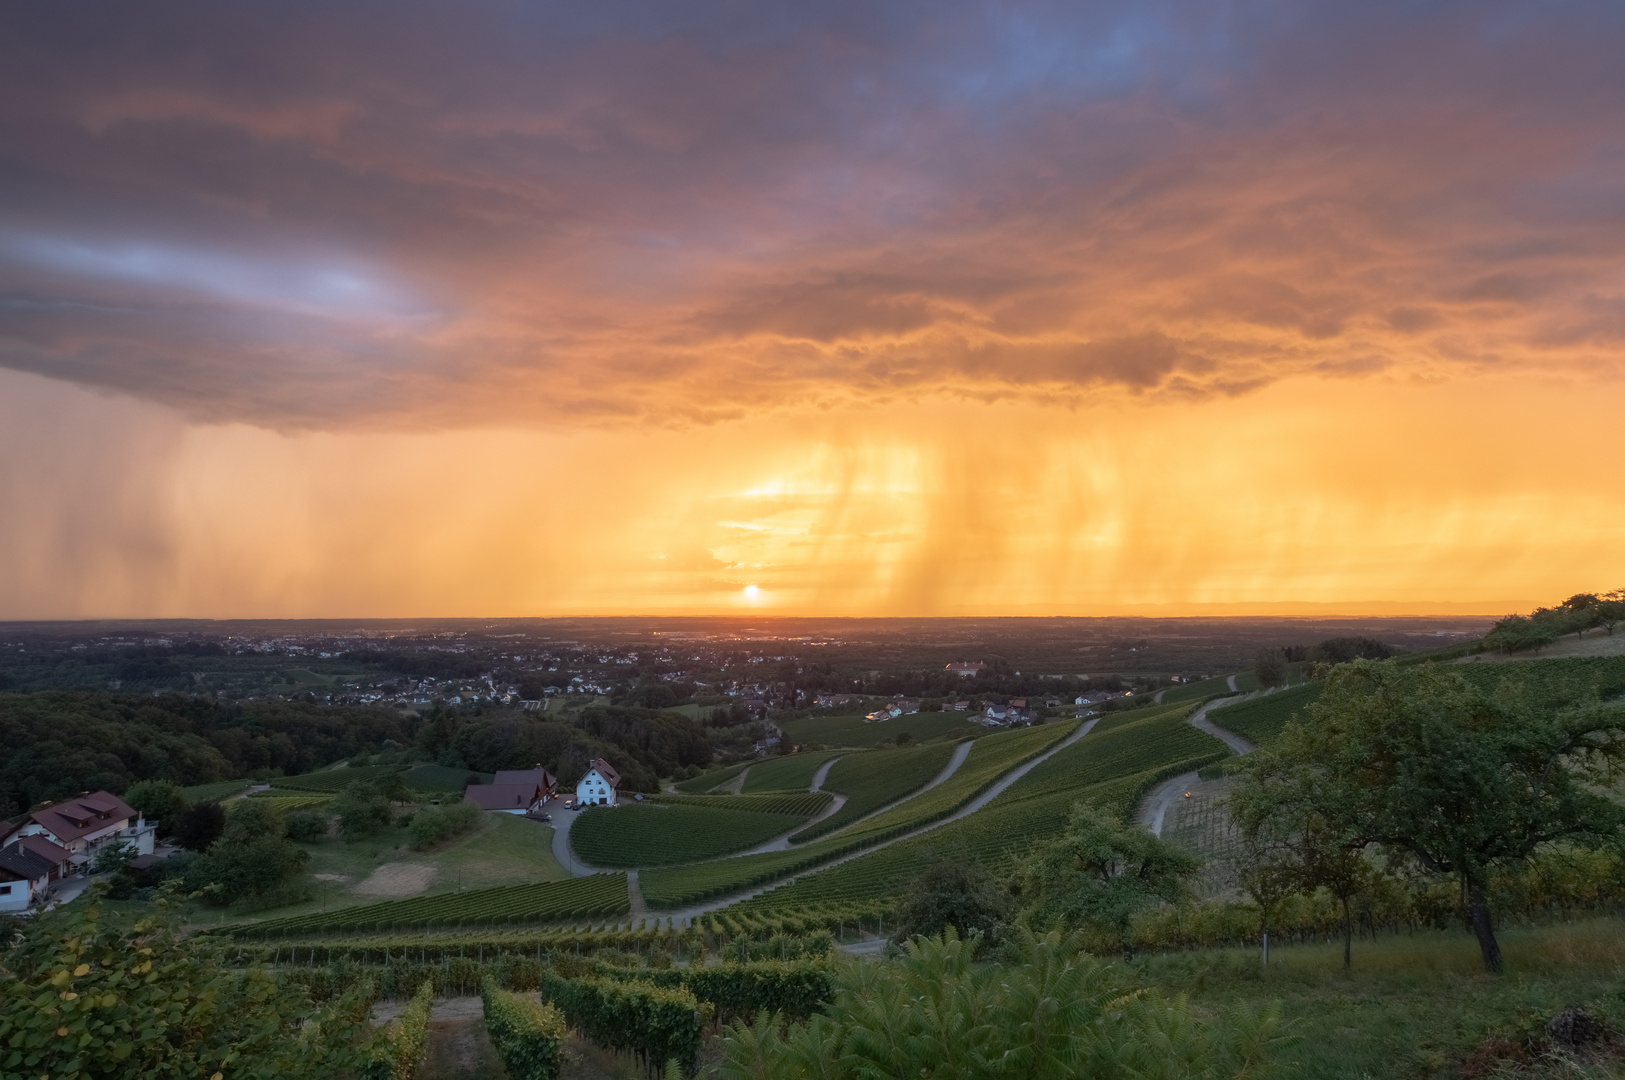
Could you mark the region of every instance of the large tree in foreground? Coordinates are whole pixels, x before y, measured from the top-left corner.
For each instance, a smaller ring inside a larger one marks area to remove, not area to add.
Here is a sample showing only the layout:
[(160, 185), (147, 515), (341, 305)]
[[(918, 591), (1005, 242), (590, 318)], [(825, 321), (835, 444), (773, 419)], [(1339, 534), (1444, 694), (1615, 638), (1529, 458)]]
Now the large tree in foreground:
[(1487, 898), (1492, 870), (1516, 866), (1542, 845), (1560, 841), (1590, 847), (1620, 840), (1625, 810), (1600, 792), (1625, 749), (1625, 701), (1605, 704), (1578, 688), (1538, 695), (1513, 677), (1488, 694), (1449, 670), (1362, 661), (1335, 669), (1319, 701), (1286, 727), (1278, 746), (1251, 761), (1234, 801), (1256, 821), (1271, 818), (1288, 830), (1313, 821), (1319, 843), (1354, 852), (1375, 844), (1411, 855), (1426, 870), (1460, 880), (1467, 923), (1478, 939), (1486, 969), (1497, 972), (1503, 966)]

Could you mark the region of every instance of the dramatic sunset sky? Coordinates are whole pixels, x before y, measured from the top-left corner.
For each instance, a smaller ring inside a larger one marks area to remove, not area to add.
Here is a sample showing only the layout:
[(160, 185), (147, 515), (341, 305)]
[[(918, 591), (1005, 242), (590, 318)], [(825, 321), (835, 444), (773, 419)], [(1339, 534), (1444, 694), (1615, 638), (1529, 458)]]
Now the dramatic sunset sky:
[(883, 615), (1507, 611), (1625, 582), (1625, 5), (1613, 2), (959, 2), (211, 3), (10, 3), (0, 15), (0, 618), (781, 613)]

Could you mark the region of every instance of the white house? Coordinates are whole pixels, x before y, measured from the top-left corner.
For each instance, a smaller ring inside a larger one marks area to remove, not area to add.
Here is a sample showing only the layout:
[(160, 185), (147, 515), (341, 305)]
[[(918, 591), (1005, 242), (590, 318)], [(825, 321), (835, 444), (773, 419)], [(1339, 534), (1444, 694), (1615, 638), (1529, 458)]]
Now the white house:
[(587, 772), (578, 782), (576, 790), (577, 805), (601, 805), (612, 806), (616, 804), (616, 791), (620, 779), (618, 774), (603, 758), (596, 758)]

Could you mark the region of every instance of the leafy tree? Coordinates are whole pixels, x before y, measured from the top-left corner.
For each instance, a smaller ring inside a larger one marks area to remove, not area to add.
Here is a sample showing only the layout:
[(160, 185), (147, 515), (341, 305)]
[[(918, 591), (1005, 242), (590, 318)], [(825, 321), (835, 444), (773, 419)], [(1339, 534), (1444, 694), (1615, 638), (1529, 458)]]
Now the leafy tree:
[(409, 833), (413, 847), (421, 850), (441, 841), (470, 831), (480, 823), (483, 812), (471, 803), (455, 803), (439, 807), (428, 807), (415, 814), (409, 826)]
[(1135, 916), (1159, 903), (1176, 901), (1184, 897), (1190, 879), (1201, 866), (1201, 859), (1135, 826), (1127, 825), (1110, 812), (1082, 803), (1073, 808), (1066, 831), (1029, 860), (1017, 874), (1015, 888), (1033, 925), (1075, 927), (1085, 923), (1114, 933), (1126, 958), (1132, 953), (1130, 930)]
[(298, 881), (310, 856), (281, 835), (262, 834), (248, 839), (220, 839), (206, 852), (183, 864), (182, 878), (189, 889), (202, 892), (207, 903), (217, 906), (238, 905), (267, 906), (307, 898), (308, 880), (301, 886)]
[(97, 873), (116, 873), (122, 870), (138, 856), (134, 845), (124, 841), (115, 841), (103, 844), (98, 850), (92, 864), (93, 871)]
[(287, 834), (284, 817), (269, 800), (247, 798), (236, 801), (228, 816), (220, 839), (229, 844), (246, 844), (265, 837), (281, 838)]
[(0, 1066), (6, 1076), (74, 1077), (80, 1080), (157, 1080), (161, 1078), (227, 1076), (239, 1080), (358, 1075), (377, 1054), (366, 1011), (371, 984), (359, 983), (346, 996), (318, 1008), (302, 990), (262, 968), (237, 969), (228, 965), (220, 943), (185, 935), (167, 900), (137, 920), (106, 913), (98, 892), (83, 901), (62, 906), (28, 923), (19, 944), (0, 955), (0, 1046), (8, 1055)]
[(353, 840), (374, 834), (391, 823), (394, 814), (390, 799), (378, 785), (370, 781), (355, 781), (342, 790), (331, 805), (338, 815), (340, 832), (345, 840)]
[(1284, 685), (1287, 679), (1287, 664), (1284, 654), (1278, 649), (1264, 649), (1257, 654), (1254, 664), (1254, 674), (1262, 687), (1271, 688)]
[(218, 802), (204, 801), (189, 805), (177, 818), (174, 833), (176, 839), (183, 847), (196, 852), (204, 851), (222, 835), (225, 827), (225, 811)]
[(1598, 623), (1604, 627), (1608, 635), (1612, 636), (1615, 628), (1621, 621), (1625, 621), (1625, 589), (1617, 589), (1601, 595), (1596, 609)]
[(123, 794), (124, 801), (130, 806), (143, 814), (149, 823), (157, 823), (160, 833), (167, 835), (173, 833), (178, 818), (188, 805), (188, 800), (183, 790), (177, 785), (165, 780), (141, 780), (130, 786)]
[(848, 966), (835, 975), (836, 996), (824, 1012), (784, 1029), (764, 1012), (753, 1025), (735, 1024), (725, 1030), (719, 1074), (729, 1080), (857, 1080), (861, 1078), (935, 1077), (939, 1080), (1063, 1080), (1074, 1077), (1108, 1080), (1242, 1078), (1258, 1074), (1279, 1039), (1279, 1008), (1253, 1011), (1241, 1006), (1212, 1021), (1197, 1017), (1185, 1001), (1132, 990), (1118, 969), (1080, 953), (1078, 937), (1054, 932), (1042, 937), (1018, 929), (1016, 964), (975, 965), (975, 942), (948, 932), (941, 939), (913, 938), (899, 961)]
[(309, 809), (293, 811), (287, 814), (285, 823), (287, 836), (294, 841), (308, 842), (322, 838), (328, 833), (330, 819), (327, 814), (319, 810)]
[(1598, 792), (1596, 784), (1625, 752), (1625, 702), (1604, 704), (1576, 687), (1542, 695), (1509, 679), (1491, 696), (1452, 671), (1361, 660), (1334, 670), (1320, 699), (1288, 724), (1274, 750), (1266, 750), (1248, 772), (1239, 800), (1257, 800), (1257, 814), (1283, 833), (1315, 820), (1327, 846), (1355, 852), (1373, 844), (1411, 856), (1428, 872), (1458, 878), (1467, 923), (1477, 937), (1486, 969), (1498, 972), (1503, 964), (1488, 903), (1491, 871), (1516, 866), (1547, 844), (1560, 841), (1584, 847), (1618, 842), (1625, 809)]
[(1008, 900), (989, 886), (979, 868), (968, 867), (962, 862), (943, 859), (934, 863), (914, 881), (900, 909), (898, 929), (892, 940), (901, 942), (916, 936), (935, 937), (950, 928), (962, 938), (977, 934), (990, 941), (995, 929), (1007, 914)]

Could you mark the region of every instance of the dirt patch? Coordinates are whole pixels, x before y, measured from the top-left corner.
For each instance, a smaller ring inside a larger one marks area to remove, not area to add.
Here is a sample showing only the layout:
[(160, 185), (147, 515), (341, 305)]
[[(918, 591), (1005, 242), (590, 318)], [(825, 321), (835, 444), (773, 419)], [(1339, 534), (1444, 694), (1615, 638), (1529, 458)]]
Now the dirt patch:
[(351, 891), (357, 894), (364, 895), (394, 897), (406, 897), (420, 894), (426, 890), (439, 874), (435, 867), (419, 864), (395, 862), (381, 865)]
[(331, 882), (344, 883), (350, 882), (352, 879), (349, 875), (333, 873), (316, 873), (311, 876), (316, 880)]

